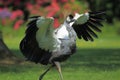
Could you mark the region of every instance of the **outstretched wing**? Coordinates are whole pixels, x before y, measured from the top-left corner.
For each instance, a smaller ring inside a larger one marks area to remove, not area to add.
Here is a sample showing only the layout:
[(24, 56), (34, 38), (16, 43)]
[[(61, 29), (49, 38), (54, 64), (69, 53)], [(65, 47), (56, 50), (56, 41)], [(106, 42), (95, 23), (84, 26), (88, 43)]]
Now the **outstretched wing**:
[[(46, 20), (41, 17), (37, 16), (33, 17), (32, 17), (31, 16), (30, 21), (27, 26), (26, 32), (24, 33), (26, 33), (24, 38), (23, 39), (20, 44), (20, 49), (23, 54), (27, 59), (28, 60), (38, 63), (44, 64), (44, 65), (48, 64), (49, 60), (49, 59), (51, 56), (51, 51), (49, 51), (48, 48), (46, 50), (45, 47), (46, 46), (48, 45), (43, 45), (46, 43), (44, 42), (48, 43), (46, 39), (49, 39), (44, 37), (46, 36), (47, 38), (47, 32), (50, 33), (48, 32), (50, 31), (46, 31), (46, 28), (49, 30), (49, 26), (42, 25), (44, 24), (44, 20)], [(47, 22), (50, 22), (50, 24), (52, 23), (48, 20)], [(45, 41), (43, 41), (43, 39), (44, 38)], [(42, 40), (42, 41), (38, 41), (41, 40)], [(43, 36), (42, 34), (43, 32)]]
[(103, 25), (101, 23), (104, 19), (103, 20), (103, 15), (106, 13), (101, 11), (99, 12), (89, 12), (84, 14), (80, 14), (76, 13), (74, 18), (75, 20), (75, 21), (72, 25), (72, 26), (77, 34), (77, 35), (80, 40), (82, 38), (86, 41), (90, 41), (88, 40), (93, 41), (94, 40), (93, 37), (98, 38), (98, 37), (95, 32), (96, 31), (97, 32), (101, 32), (101, 29), (100, 29)]

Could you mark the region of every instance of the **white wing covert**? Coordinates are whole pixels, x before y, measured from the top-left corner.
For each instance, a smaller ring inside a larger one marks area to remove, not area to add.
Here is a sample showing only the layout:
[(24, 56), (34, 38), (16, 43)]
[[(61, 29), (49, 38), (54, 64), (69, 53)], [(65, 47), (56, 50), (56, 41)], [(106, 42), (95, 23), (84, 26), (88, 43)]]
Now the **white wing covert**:
[(36, 39), (39, 45), (39, 47), (48, 51), (52, 51), (54, 48), (53, 44), (54, 46), (53, 30), (54, 32), (53, 25), (53, 19), (52, 18), (48, 18), (40, 17), (37, 21), (36, 26), (37, 24), (38, 30), (36, 33)]

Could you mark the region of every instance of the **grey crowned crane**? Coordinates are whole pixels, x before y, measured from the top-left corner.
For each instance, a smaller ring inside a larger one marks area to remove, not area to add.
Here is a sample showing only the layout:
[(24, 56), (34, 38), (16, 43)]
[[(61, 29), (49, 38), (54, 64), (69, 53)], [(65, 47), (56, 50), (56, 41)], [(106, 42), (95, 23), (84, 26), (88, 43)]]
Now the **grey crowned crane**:
[(51, 66), (40, 76), (39, 80), (42, 80), (43, 76), (53, 67), (57, 67), (57, 69), (59, 72), (61, 80), (63, 80), (63, 78), (61, 70), (60, 62), (62, 62), (69, 58), (70, 56), (76, 52), (76, 42), (77, 36), (79, 39), (83, 39), (86, 41), (93, 41), (95, 37), (96, 38), (98, 37), (94, 31), (101, 32), (100, 27), (104, 25), (101, 24), (101, 22), (103, 19), (101, 16), (105, 14), (104, 12), (101, 11), (97, 12), (88, 12), (83, 14), (75, 13), (75, 15), (68, 15), (65, 21), (56, 29), (53, 28), (53, 26), (54, 18), (50, 17), (48, 18), (44, 17), (36, 16), (30, 18), (30, 22), (28, 23), (27, 28), (25, 33), (25, 37), (23, 39), (20, 44), (20, 49), (21, 51), (28, 61), (33, 61), (31, 62), (39, 63), (45, 65), (51, 64)]

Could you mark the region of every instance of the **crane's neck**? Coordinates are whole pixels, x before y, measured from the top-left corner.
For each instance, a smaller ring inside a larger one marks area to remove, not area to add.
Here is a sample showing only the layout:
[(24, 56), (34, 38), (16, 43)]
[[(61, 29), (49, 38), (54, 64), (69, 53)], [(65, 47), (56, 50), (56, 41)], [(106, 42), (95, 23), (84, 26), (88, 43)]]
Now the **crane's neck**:
[(68, 32), (70, 32), (72, 28), (71, 24), (65, 21), (65, 22), (62, 24), (66, 26), (64, 26)]
[(69, 23), (65, 21), (65, 22), (62, 24), (66, 26), (63, 27), (65, 27), (68, 33), (69, 37), (75, 39), (75, 41), (77, 36), (76, 33), (73, 28), (71, 24), (72, 23)]

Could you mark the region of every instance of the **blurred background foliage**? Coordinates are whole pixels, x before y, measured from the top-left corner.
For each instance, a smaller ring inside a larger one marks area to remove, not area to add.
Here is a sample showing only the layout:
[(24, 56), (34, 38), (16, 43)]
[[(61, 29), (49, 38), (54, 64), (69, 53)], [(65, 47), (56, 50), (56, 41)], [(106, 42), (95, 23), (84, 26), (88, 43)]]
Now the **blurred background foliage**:
[(120, 20), (120, 11), (119, 13), (120, 9), (120, 1), (118, 0), (103, 0), (105, 1), (101, 0), (85, 0), (88, 2), (89, 6), (89, 8), (93, 11), (101, 10), (105, 10), (107, 14), (106, 19), (107, 17), (107, 22), (109, 23), (113, 23), (113, 21), (116, 17), (116, 19)]
[[(99, 11), (101, 10), (106, 11), (106, 18), (108, 23), (114, 23), (114, 19), (116, 19), (120, 20), (120, 12), (119, 14), (120, 8), (120, 1), (118, 0), (103, 0), (105, 1), (99, 0), (0, 0), (0, 13), (1, 23), (2, 25), (6, 25), (6, 21), (8, 25), (8, 23), (13, 23), (13, 25), (14, 29), (18, 29), (22, 23), (23, 24), (27, 20), (29, 16), (37, 15), (44, 16), (53, 16), (55, 19), (55, 27), (58, 27), (60, 23), (63, 19), (59, 17), (64, 17), (65, 19), (65, 16), (71, 13), (77, 12), (82, 13), (88, 11)], [(6, 20), (4, 19), (8, 18), (11, 20)]]

